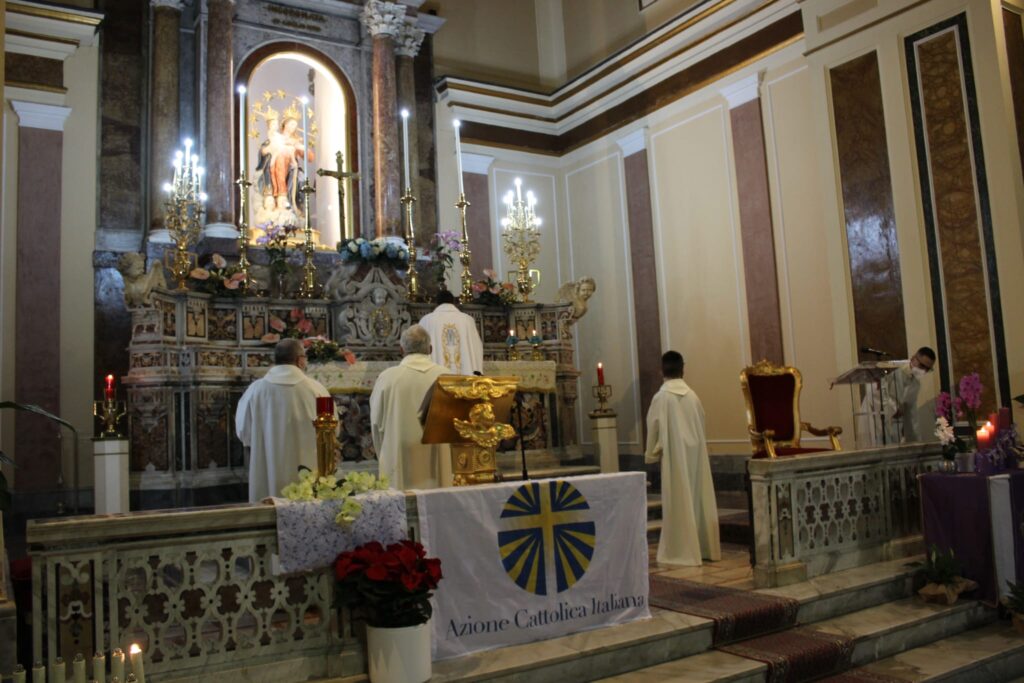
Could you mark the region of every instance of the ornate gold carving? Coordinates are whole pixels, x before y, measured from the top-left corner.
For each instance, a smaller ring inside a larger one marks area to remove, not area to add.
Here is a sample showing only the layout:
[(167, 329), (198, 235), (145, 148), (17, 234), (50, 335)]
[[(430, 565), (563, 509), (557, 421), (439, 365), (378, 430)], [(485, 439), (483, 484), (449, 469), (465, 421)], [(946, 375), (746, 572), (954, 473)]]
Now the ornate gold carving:
[(489, 403), (480, 403), (473, 406), (470, 412), (468, 421), (455, 418), (453, 423), (459, 435), (470, 440), (481, 448), (490, 450), (495, 448), (500, 442), (515, 435), (515, 430), (509, 425), (496, 422), (493, 406)]
[(496, 378), (473, 376), (443, 376), (437, 379), (439, 386), (447, 392), (457, 398), (468, 400), (481, 400), (496, 399), (515, 391), (517, 384), (514, 378)]

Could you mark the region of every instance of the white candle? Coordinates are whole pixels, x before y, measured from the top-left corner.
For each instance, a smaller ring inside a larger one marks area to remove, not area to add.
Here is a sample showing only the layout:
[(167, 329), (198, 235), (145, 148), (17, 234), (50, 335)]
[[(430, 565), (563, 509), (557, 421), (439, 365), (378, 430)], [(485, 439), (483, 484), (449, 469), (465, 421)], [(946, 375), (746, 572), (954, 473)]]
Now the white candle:
[(139, 683), (145, 683), (144, 669), (143, 652), (141, 648), (137, 643), (133, 643), (130, 647), (130, 655), (132, 671)]
[(93, 679), (98, 683), (105, 683), (105, 655), (101, 652), (96, 652), (93, 658)]
[(57, 657), (51, 670), (51, 680), (57, 683), (65, 683), (66, 679), (66, 669), (64, 660), (60, 657)]
[(402, 109), (401, 112), (403, 131), (404, 170), (405, 188), (411, 189), (410, 172), (409, 137), (408, 125), (409, 113), (408, 109)]
[(461, 143), (460, 134), (461, 122), (456, 119), (453, 123), (455, 131), (455, 144), (456, 150), (457, 172), (459, 194), (460, 198), (464, 196), (463, 175), (461, 155)]
[(26, 671), (22, 665), (19, 664), (14, 667), (12, 674), (13, 678), (13, 683), (26, 683)]
[(522, 182), (520, 178), (516, 178), (514, 182), (515, 182), (516, 192), (516, 198), (517, 202), (522, 202), (521, 187)]
[(246, 172), (246, 137), (245, 133), (246, 125), (246, 118), (245, 114), (246, 108), (246, 87), (243, 85), (238, 86), (239, 100), (239, 172), (240, 176)]
[(125, 656), (123, 650), (117, 648), (113, 650), (111, 658), (111, 677), (124, 681), (124, 674)]
[(191, 175), (191, 179), (192, 189), (194, 193), (198, 194), (199, 190), (198, 179), (198, 155), (192, 155)]
[(86, 662), (84, 656), (80, 653), (75, 655), (72, 663), (73, 673), (73, 679), (74, 683), (86, 683)]
[(308, 168), (309, 146), (309, 140), (307, 128), (307, 108), (308, 98), (304, 96), (301, 100), (302, 104), (302, 117), (303, 139), (303, 145), (304, 151), (303, 155), (304, 163), (304, 178), (307, 183), (308, 181)]
[(36, 662), (33, 667), (32, 672), (32, 677), (33, 683), (46, 683), (46, 666), (41, 662)]

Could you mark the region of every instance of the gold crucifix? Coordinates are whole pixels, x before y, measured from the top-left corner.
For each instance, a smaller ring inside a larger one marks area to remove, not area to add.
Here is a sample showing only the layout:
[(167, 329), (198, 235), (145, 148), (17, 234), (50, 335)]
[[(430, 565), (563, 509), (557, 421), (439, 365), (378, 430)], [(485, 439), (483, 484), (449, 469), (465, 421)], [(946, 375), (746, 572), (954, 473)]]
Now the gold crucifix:
[(338, 186), (340, 233), (343, 239), (347, 239), (349, 236), (346, 229), (345, 210), (345, 179), (352, 180), (360, 178), (360, 174), (344, 171), (343, 155), (341, 151), (336, 151), (336, 159), (337, 171), (331, 171), (321, 168), (316, 171), (317, 175), (322, 177), (326, 176), (334, 178), (338, 181)]

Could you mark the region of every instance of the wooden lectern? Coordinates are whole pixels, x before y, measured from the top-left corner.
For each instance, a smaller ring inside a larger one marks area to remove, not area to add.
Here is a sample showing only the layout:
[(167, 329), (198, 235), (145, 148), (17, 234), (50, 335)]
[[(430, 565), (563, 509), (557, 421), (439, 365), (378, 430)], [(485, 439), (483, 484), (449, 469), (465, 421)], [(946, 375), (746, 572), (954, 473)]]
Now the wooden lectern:
[(513, 437), (516, 433), (508, 422), (517, 385), (516, 377), (486, 377), (471, 375), (441, 375), (428, 398), (422, 443), (427, 444), (451, 443), (452, 455), (453, 485), (458, 486), (495, 482), (496, 478), (495, 450), (501, 441)]

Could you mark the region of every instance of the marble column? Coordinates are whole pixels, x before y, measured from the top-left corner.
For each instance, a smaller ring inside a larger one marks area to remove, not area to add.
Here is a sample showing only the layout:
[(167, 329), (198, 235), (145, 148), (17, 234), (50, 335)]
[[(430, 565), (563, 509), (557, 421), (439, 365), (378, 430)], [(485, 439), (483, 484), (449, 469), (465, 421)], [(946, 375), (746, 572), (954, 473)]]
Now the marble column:
[(205, 34), (207, 55), (206, 68), (206, 98), (204, 160), (206, 172), (205, 187), (208, 195), (205, 236), (237, 238), (238, 234), (233, 222), (232, 200), (233, 192), (232, 143), (236, 136), (233, 132), (232, 104), (233, 100), (232, 31), (234, 0), (207, 0), (207, 17)]
[(404, 24), (405, 5), (375, 0), (368, 0), (361, 18), (373, 40), (372, 67), (373, 89), (372, 93), (374, 154), (375, 236), (401, 235), (400, 172), (396, 83), (395, 44)]
[[(11, 105), (19, 119), (18, 135), (16, 253), (15, 259), (16, 283), (13, 323), (15, 327), (14, 372), (14, 401), (39, 406), (55, 414), (60, 414), (60, 337), (60, 265), (63, 128), (71, 109), (66, 107), (11, 100)], [(18, 413), (15, 417), (14, 457), (19, 462), (14, 476), (17, 491), (51, 491), (61, 488), (62, 456), (58, 425), (37, 415)]]
[(722, 94), (729, 103), (734, 162), (738, 186), (744, 189), (739, 194), (739, 212), (752, 362), (766, 359), (778, 364), (784, 364), (784, 353), (780, 304), (767, 163), (759, 93), (760, 77), (755, 74), (723, 89)]
[[(416, 89), (414, 61), (425, 36), (425, 32), (408, 23), (404, 23), (396, 42), (398, 109), (408, 109), (412, 116), (416, 117)], [(419, 126), (414, 117), (410, 122), (409, 135), (410, 174), (415, 197), (421, 198), (417, 182), (419, 175), (419, 160), (417, 152), (419, 148)], [(401, 181), (404, 189), (404, 177)]]
[(181, 0), (151, 0), (153, 17), (151, 123), (151, 149), (149, 169), (150, 241), (168, 242), (169, 238), (164, 227), (164, 193), (161, 186), (171, 178), (171, 161), (179, 143), (179, 38), (182, 6)]

